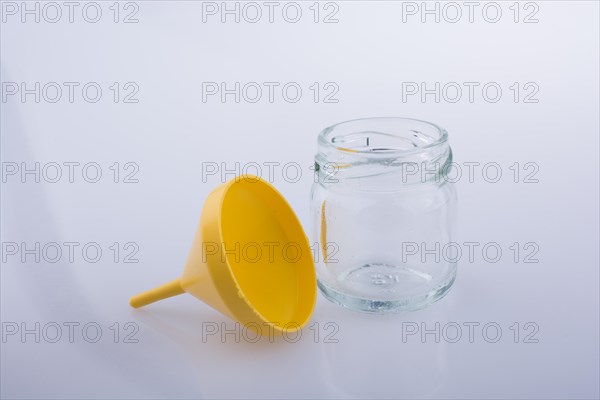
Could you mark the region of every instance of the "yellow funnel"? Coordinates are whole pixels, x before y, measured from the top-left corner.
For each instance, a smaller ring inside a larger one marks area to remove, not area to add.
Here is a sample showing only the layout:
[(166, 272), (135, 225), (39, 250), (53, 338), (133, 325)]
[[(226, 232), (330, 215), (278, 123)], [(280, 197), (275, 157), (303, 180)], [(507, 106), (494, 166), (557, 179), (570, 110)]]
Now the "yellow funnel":
[(309, 321), (316, 299), (316, 280), (314, 264), (309, 243), (298, 219), (282, 195), (270, 184), (255, 176), (243, 175), (219, 186), (209, 195), (204, 205), (198, 229), (181, 278), (131, 298), (130, 303), (135, 309), (162, 299), (188, 292), (220, 312), (261, 334), (297, 331)]

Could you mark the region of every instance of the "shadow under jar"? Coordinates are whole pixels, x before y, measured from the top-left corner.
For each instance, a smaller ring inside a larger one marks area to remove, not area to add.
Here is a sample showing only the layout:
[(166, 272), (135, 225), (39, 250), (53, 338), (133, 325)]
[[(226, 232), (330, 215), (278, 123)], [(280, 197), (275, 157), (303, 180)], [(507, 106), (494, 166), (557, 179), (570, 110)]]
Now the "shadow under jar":
[(456, 191), (447, 174), (452, 164), (452, 153), (445, 130), (431, 123), (408, 118), (369, 118), (344, 122), (327, 128), (320, 133), (318, 139), (318, 152), (315, 158), (316, 179), (313, 185), (311, 206), (313, 240), (319, 244), (315, 255), (319, 287), (326, 298), (345, 307), (361, 311), (379, 313), (397, 312), (420, 309), (436, 301), (445, 295), (453, 283), (456, 275), (456, 258), (452, 242), (456, 211)]

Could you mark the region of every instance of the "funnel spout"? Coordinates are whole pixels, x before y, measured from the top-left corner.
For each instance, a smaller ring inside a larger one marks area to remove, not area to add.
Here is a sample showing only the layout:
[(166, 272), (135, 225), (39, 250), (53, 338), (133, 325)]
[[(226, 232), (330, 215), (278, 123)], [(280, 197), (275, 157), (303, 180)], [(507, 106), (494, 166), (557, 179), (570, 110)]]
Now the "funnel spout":
[(132, 297), (130, 300), (130, 305), (135, 308), (138, 308), (152, 303), (160, 300), (178, 295), (185, 293), (181, 285), (180, 279), (176, 279), (163, 285)]

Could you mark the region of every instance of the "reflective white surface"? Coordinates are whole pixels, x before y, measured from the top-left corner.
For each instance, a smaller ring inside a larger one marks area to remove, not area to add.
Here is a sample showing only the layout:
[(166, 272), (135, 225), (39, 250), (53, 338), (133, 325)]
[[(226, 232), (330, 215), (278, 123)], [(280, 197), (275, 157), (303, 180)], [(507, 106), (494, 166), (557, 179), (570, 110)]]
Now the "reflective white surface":
[[(514, 23), (510, 2), (501, 2), (502, 19), (489, 24), (476, 12), (474, 22), (422, 21), (400, 2), (337, 2), (337, 24), (313, 23), (312, 3), (301, 3), (303, 18), (291, 24), (275, 15), (275, 21), (223, 23), (211, 15), (202, 23), (202, 2), (138, 2), (137, 24), (114, 23), (110, 2), (102, 2), (102, 19), (93, 25), (75, 15), (75, 22), (25, 22), (4, 8), (1, 32), (1, 82), (80, 82), (98, 82), (104, 93), (96, 104), (82, 100), (49, 102), (11, 96), (1, 103), (1, 153), (4, 173), (11, 163), (98, 163), (103, 173), (99, 183), (88, 183), (77, 174), (70, 184), (66, 175), (56, 184), (8, 174), (2, 184), (1, 205), (2, 262), (1, 273), (1, 397), (16, 398), (598, 398), (599, 355), (598, 190), (598, 4), (594, 2), (536, 2), (538, 24)], [(387, 115), (409, 116), (434, 122), (446, 128), (463, 175), (459, 182), (459, 243), (480, 242), (471, 263), (464, 254), (455, 286), (444, 299), (424, 311), (394, 316), (363, 315), (340, 308), (319, 297), (312, 323), (298, 338), (253, 343), (247, 332), (221, 334), (224, 328), (235, 332), (235, 324), (190, 296), (181, 296), (136, 311), (128, 307), (129, 296), (175, 277), (182, 271), (205, 196), (222, 181), (220, 176), (202, 174), (215, 165), (255, 173), (255, 162), (266, 179), (273, 164), (272, 183), (286, 196), (308, 231), (312, 160), (318, 132), (327, 125), (354, 118)], [(296, 83), (304, 90), (299, 102), (291, 103), (280, 97), (255, 103), (212, 96), (203, 101), (202, 82), (261, 82)], [(498, 103), (487, 102), (476, 90), (474, 101), (449, 102), (450, 91), (437, 104), (431, 94), (422, 102), (417, 94), (403, 101), (403, 82), (456, 83), (472, 82), (497, 84), (504, 90)], [(10, 252), (23, 242), (29, 247), (79, 242), (72, 263), (65, 252), (55, 264)], [(138, 103), (113, 102), (112, 83), (136, 83)], [(338, 103), (313, 102), (313, 83), (336, 83)], [(86, 243), (97, 243), (104, 253), (97, 263), (85, 261), (80, 250)], [(503, 254), (496, 263), (482, 255), (483, 244), (497, 243)], [(127, 161), (138, 165), (137, 183), (124, 183)], [(496, 184), (492, 169), (483, 179), (482, 166), (497, 162), (503, 175)], [(527, 82), (537, 85), (536, 103), (524, 103)], [(21, 337), (21, 327), (34, 330), (40, 324), (38, 344), (34, 332)], [(478, 162), (472, 183), (467, 176), (470, 162)], [(122, 262), (138, 246), (137, 263)], [(514, 81), (520, 83), (519, 102), (514, 103)], [(114, 183), (114, 162), (119, 162), (119, 183)], [(535, 10), (521, 5), (519, 19)], [(94, 328), (100, 327), (103, 335), (93, 344)], [(537, 263), (522, 262), (534, 250)], [(110, 246), (119, 243), (118, 263)], [(73, 323), (73, 341), (69, 340), (68, 323)], [(63, 335), (53, 344), (57, 325)], [(296, 164), (303, 173), (295, 183)], [(133, 10), (122, 7), (119, 19)], [(91, 322), (85, 338), (80, 329)]]

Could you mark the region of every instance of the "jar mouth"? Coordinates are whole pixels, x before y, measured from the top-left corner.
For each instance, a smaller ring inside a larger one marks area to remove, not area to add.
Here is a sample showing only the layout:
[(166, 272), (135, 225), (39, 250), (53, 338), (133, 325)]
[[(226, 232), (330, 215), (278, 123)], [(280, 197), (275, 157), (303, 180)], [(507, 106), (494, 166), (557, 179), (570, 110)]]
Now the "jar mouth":
[(448, 135), (446, 130), (432, 123), (418, 119), (399, 117), (372, 117), (350, 120), (335, 124), (324, 129), (318, 136), (318, 144), (323, 148), (344, 152), (372, 156), (380, 155), (385, 157), (396, 156), (404, 156), (422, 152), (448, 142)]

